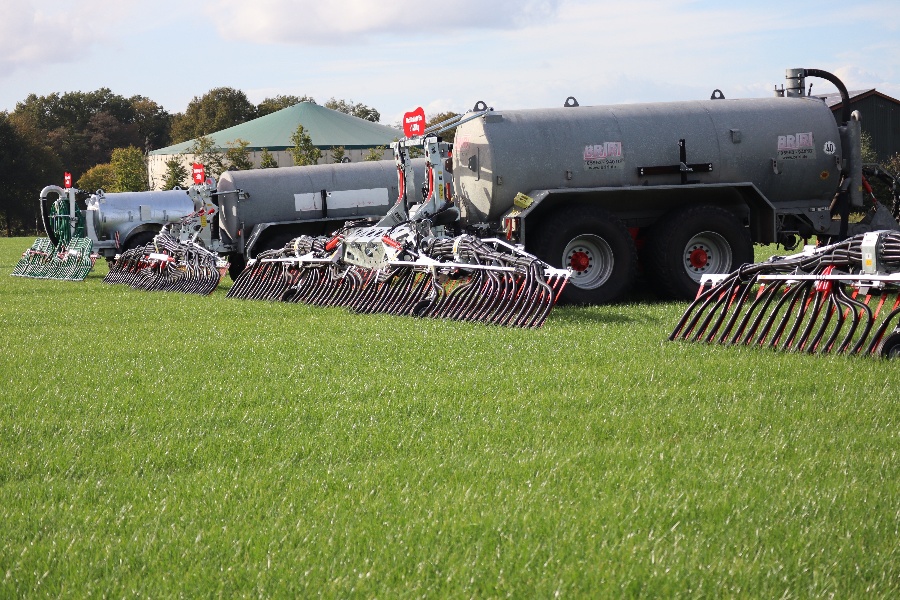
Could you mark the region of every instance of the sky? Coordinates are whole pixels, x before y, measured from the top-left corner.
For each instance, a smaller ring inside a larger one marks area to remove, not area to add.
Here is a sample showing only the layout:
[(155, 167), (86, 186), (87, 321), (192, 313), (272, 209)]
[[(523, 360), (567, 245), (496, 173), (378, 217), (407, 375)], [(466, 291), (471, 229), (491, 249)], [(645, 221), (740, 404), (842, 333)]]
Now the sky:
[[(107, 88), (122, 96), (146, 95), (172, 113), (183, 112), (190, 100), (222, 85), (241, 89), (254, 104), (274, 95), (310, 95), (321, 104), (333, 97), (362, 103), (380, 110), (383, 124), (398, 124), (404, 113), (422, 105), (427, 115), (449, 110), (463, 112), (482, 100), (497, 110), (561, 106), (570, 95), (583, 105), (706, 99), (717, 88), (728, 98), (766, 97), (784, 83), (785, 68), (819, 68), (837, 74), (850, 90), (873, 88), (900, 100), (900, 4), (895, 0), (820, 1), (593, 0), (443, 0), (439, 2), (367, 0), (0, 0), (0, 111), (11, 111), (31, 93), (40, 95)], [(814, 94), (836, 91), (827, 81), (810, 78)]]

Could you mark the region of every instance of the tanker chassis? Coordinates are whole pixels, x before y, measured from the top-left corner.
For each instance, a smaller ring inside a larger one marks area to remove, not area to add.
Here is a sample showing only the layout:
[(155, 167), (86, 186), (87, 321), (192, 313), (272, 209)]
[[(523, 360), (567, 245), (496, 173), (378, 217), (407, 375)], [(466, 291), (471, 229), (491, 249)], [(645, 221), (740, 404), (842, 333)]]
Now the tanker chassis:
[[(717, 89), (710, 100), (609, 106), (581, 106), (571, 97), (562, 108), (489, 112), (457, 127), (453, 156), (453, 183), (462, 225), (477, 229), (489, 224), (553, 266), (571, 268), (574, 273), (562, 297), (574, 303), (603, 303), (622, 298), (641, 271), (672, 298), (693, 299), (703, 274), (729, 272), (753, 259), (753, 243), (779, 243), (791, 250), (802, 237), (841, 238), (876, 229), (900, 229), (886, 208), (876, 205), (860, 223), (848, 223), (849, 209), (864, 207), (859, 113), (849, 111), (849, 96), (843, 83), (830, 73), (812, 69), (788, 69), (786, 87), (776, 91), (776, 98), (726, 100)], [(823, 77), (839, 87), (845, 108), (840, 126), (823, 100), (805, 94), (805, 77)]]

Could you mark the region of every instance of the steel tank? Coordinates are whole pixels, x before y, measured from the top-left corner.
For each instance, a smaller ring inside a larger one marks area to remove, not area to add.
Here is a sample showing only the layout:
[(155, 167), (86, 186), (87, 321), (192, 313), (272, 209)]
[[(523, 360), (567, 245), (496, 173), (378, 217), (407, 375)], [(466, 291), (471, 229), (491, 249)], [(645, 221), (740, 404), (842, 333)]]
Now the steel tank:
[[(346, 219), (385, 214), (398, 197), (398, 176), (395, 162), (382, 160), (353, 163), (344, 163), (224, 172), (218, 183), (217, 190), (220, 200), (219, 224), (224, 236), (236, 241), (242, 229), (246, 236), (256, 224), (310, 220)], [(418, 182), (425, 174), (425, 159), (418, 159), (413, 162)]]
[(638, 168), (679, 165), (679, 140), (685, 139), (686, 163), (712, 163), (712, 171), (689, 173), (690, 182), (707, 183), (753, 182), (772, 203), (806, 200), (828, 201), (840, 183), (842, 151), (841, 140), (835, 118), (822, 100), (808, 97), (698, 101), (497, 111), (459, 126), (454, 147), (454, 187), (466, 222), (496, 221), (511, 208), (516, 194), (546, 189), (604, 188), (681, 184), (680, 174), (641, 174)]
[(132, 230), (147, 224), (162, 225), (169, 223), (176, 223), (196, 209), (186, 190), (169, 190), (167, 191), (153, 191), (105, 193), (99, 191), (88, 198), (86, 216), (90, 220), (98, 239), (113, 240), (118, 232), (121, 242), (125, 241)]

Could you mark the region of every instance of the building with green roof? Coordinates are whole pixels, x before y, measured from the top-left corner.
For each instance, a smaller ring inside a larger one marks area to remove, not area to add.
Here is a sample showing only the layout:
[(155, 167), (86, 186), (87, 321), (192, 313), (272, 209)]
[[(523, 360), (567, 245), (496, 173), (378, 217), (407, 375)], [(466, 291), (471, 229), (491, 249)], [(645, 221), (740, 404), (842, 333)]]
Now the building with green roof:
[[(331, 152), (333, 148), (342, 146), (345, 150), (344, 161), (357, 162), (368, 156), (373, 148), (380, 149), (384, 160), (393, 157), (388, 147), (391, 142), (404, 136), (400, 130), (356, 117), (309, 102), (303, 102), (267, 115), (208, 135), (220, 149), (226, 149), (238, 140), (249, 142), (247, 149), (254, 165), (259, 166), (263, 149), (268, 150), (280, 166), (293, 166), (293, 159), (287, 150), (293, 146), (291, 138), (300, 124), (322, 154), (319, 164), (333, 163)], [(148, 167), (151, 189), (160, 189), (166, 172), (166, 162), (174, 156), (182, 156), (182, 163), (190, 170), (190, 165), (195, 162), (193, 154), (188, 154), (196, 140), (190, 140), (149, 152)]]

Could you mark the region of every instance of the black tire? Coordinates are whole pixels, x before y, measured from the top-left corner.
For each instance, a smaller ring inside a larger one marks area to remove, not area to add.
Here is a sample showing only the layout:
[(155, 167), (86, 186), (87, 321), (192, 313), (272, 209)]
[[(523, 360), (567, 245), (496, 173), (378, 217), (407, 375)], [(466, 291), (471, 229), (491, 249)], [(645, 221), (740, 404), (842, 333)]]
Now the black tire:
[(877, 354), (885, 358), (894, 359), (900, 358), (900, 331), (896, 330), (883, 338), (878, 347)]
[(119, 252), (123, 253), (128, 250), (144, 246), (151, 242), (157, 234), (157, 232), (147, 231), (143, 231), (133, 235), (127, 239), (125, 241), (120, 248)]
[(568, 208), (554, 213), (539, 227), (529, 245), (537, 256), (555, 267), (573, 267), (573, 275), (562, 294), (561, 301), (576, 304), (603, 304), (619, 300), (632, 288), (638, 269), (637, 251), (633, 239), (621, 221), (608, 211), (598, 208), (585, 206)]
[(666, 215), (648, 232), (644, 256), (645, 265), (654, 288), (661, 290), (668, 297), (683, 300), (694, 300), (703, 274), (730, 273), (743, 264), (753, 262), (753, 247), (749, 232), (737, 216), (725, 209), (709, 205), (701, 205), (678, 209)]
[(246, 266), (246, 261), (243, 255), (236, 253), (228, 254), (229, 264), (228, 273), (233, 282), (237, 279), (237, 278), (243, 271)]

